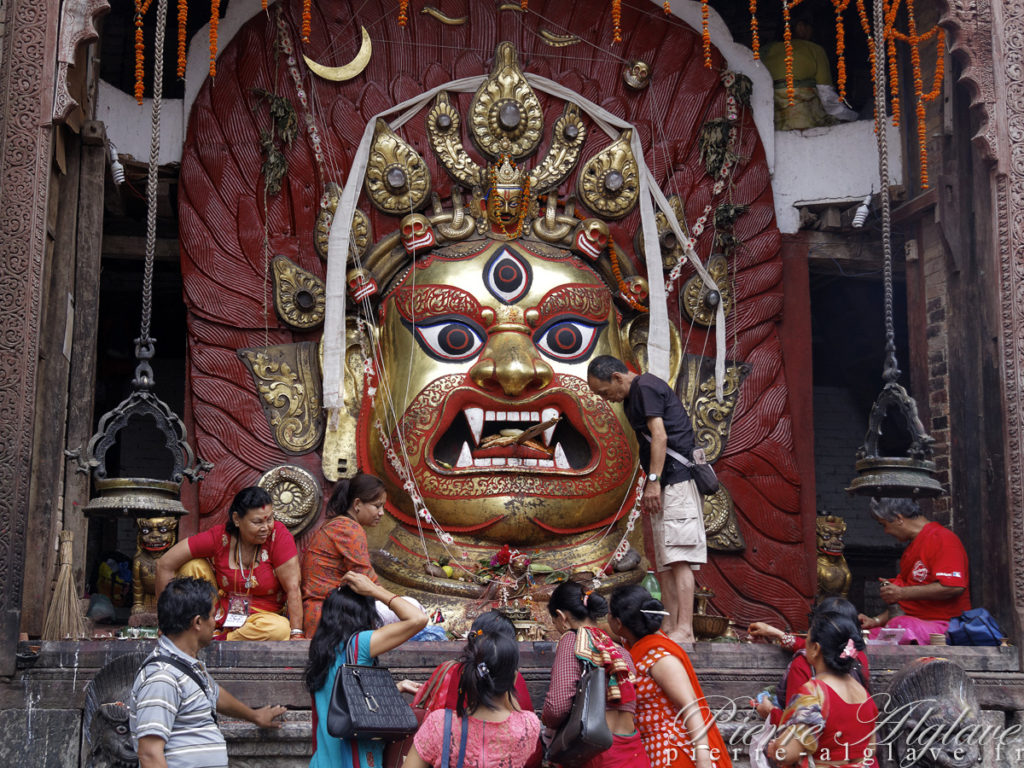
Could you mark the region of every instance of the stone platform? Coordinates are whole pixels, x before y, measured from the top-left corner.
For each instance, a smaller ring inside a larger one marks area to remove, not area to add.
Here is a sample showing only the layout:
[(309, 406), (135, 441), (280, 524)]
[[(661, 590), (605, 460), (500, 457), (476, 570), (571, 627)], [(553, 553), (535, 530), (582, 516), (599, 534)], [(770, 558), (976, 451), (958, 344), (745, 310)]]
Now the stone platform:
[[(86, 685), (101, 668), (119, 655), (148, 653), (155, 641), (48, 642), (19, 646), (17, 675), (0, 679), (0, 765), (48, 768), (69, 768), (84, 764), (82, 713)], [(222, 720), (233, 768), (305, 768), (309, 761), (311, 736), (310, 697), (302, 682), (309, 641), (284, 643), (216, 642), (204, 652), (204, 659), (217, 681), (249, 705), (282, 704), (290, 709), (282, 729), (263, 733), (247, 722)], [(1018, 648), (915, 647), (873, 647), (869, 649), (873, 692), (884, 691), (893, 673), (914, 658), (930, 655), (951, 658), (967, 670), (975, 684), (985, 723), (1001, 729), (1015, 725), (1023, 727), (998, 757), (991, 748), (982, 764), (989, 768), (1007, 768), (1024, 765), (1024, 679)], [(732, 701), (743, 716), (749, 712), (748, 698), (762, 688), (780, 680), (791, 654), (771, 645), (698, 642), (690, 655), (707, 696), (724, 721), (730, 715)], [(436, 665), (459, 654), (461, 643), (410, 643), (380, 658), (397, 679), (425, 680)], [(555, 647), (551, 642), (521, 643), (521, 667), (536, 708), (540, 709), (546, 693)], [(740, 741), (750, 730), (735, 724), (727, 729)], [(737, 745), (736, 768), (747, 765), (745, 748)], [(1018, 754), (1008, 748), (1015, 745), (1023, 751)]]

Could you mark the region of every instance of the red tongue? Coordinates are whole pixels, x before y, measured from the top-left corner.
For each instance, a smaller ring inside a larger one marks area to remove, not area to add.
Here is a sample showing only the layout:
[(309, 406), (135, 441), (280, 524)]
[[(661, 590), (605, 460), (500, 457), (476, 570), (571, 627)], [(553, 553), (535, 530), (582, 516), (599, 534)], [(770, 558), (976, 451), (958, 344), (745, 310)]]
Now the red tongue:
[(544, 451), (524, 445), (512, 444), (513, 445), (491, 447), (474, 450), (472, 454), (474, 458), (507, 458), (511, 457), (522, 458), (551, 459), (552, 455)]

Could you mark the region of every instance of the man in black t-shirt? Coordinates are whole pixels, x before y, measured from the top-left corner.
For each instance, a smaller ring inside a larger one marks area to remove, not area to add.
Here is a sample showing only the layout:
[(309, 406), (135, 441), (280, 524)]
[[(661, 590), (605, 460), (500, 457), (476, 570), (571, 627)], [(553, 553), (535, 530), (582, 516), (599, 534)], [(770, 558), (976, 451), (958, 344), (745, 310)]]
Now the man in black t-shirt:
[(690, 643), (694, 641), (692, 626), (694, 579), (693, 571), (707, 561), (706, 538), (702, 513), (703, 503), (686, 463), (702, 463), (705, 459), (703, 449), (695, 447), (691, 420), (679, 398), (668, 384), (653, 374), (636, 374), (616, 358), (605, 355), (593, 359), (588, 368), (588, 385), (593, 392), (607, 401), (623, 403), (624, 412), (637, 437), (641, 464), (648, 477), (640, 504), (643, 511), (651, 515), (655, 563), (665, 605), (670, 614), (665, 631), (676, 642)]

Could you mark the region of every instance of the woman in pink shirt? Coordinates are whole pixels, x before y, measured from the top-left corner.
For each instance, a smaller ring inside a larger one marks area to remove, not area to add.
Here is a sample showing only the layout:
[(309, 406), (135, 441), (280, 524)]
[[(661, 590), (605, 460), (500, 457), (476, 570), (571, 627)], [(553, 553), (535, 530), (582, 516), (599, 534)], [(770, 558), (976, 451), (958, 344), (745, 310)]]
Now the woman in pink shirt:
[[(514, 694), (519, 658), (519, 647), (515, 639), (499, 633), (486, 634), (479, 630), (469, 637), (461, 659), (460, 696), (455, 709), (438, 709), (429, 713), (416, 734), (413, 747), (406, 758), (403, 768), (446, 768), (462, 765), (483, 768), (524, 768), (539, 737), (540, 723), (533, 711), (521, 709)], [(445, 751), (448, 755), (448, 766), (441, 765)]]

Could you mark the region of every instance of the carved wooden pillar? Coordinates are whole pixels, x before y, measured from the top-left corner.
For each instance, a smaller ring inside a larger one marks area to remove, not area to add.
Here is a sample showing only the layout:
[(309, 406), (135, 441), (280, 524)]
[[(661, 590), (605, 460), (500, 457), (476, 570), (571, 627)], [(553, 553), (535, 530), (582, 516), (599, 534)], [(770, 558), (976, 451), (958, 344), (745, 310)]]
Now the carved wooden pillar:
[[(999, 307), (999, 346), (1003, 379), (1003, 404), (1007, 522), (1007, 537), (1010, 554), (1009, 589), (1017, 619), (1018, 636), (1024, 625), (1024, 429), (1024, 99), (1024, 0), (940, 0), (946, 6), (942, 24), (950, 31), (950, 51), (965, 65), (961, 80), (970, 90), (973, 108), (980, 111), (980, 128), (971, 140), (979, 154), (987, 160), (992, 204), (989, 221), (993, 234), (993, 251), (987, 262), (997, 268)], [(982, 466), (985, 457), (973, 457)]]
[(30, 479), (42, 264), (46, 240), (46, 215), (52, 134), (51, 117), (59, 3), (55, 0), (8, 0), (4, 5), (6, 13), (0, 65), (0, 676), (14, 673), (15, 650), (19, 629), (26, 526)]

